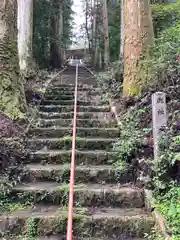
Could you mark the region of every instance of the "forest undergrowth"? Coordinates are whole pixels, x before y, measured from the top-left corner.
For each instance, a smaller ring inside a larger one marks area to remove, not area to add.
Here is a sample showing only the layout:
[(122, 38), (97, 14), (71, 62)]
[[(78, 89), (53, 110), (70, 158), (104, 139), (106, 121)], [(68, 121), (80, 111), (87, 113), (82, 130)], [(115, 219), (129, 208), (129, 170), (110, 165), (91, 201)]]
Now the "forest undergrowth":
[[(1, 138), (0, 147), (0, 153), (1, 151), (0, 160), (0, 181), (1, 179), (0, 188), (0, 211), (10, 211), (18, 209), (22, 209), (26, 207), (21, 204), (16, 204), (12, 196), (12, 188), (16, 185), (21, 182), (21, 178), (23, 177), (23, 165), (29, 157), (29, 152), (26, 147), (26, 142), (28, 135), (27, 136), (29, 126), (35, 121), (37, 117), (38, 107), (40, 103), (43, 98), (43, 94), (45, 86), (48, 82), (57, 72), (52, 72), (50, 73), (46, 70), (39, 70), (36, 75), (31, 76), (26, 80), (25, 89), (26, 100), (28, 105), (28, 110), (24, 119), (12, 119), (6, 115), (1, 112), (0, 115), (0, 140)], [(26, 203), (29, 205), (29, 202)]]
[[(106, 98), (110, 97), (116, 106), (120, 123), (121, 139), (114, 145), (114, 149), (118, 151), (118, 160), (114, 163), (117, 168), (125, 169), (130, 163), (134, 168), (138, 179), (142, 180), (145, 187), (151, 189), (153, 193), (153, 197), (155, 201), (154, 205), (162, 214), (166, 218), (167, 227), (173, 240), (180, 240), (180, 47), (180, 21), (175, 21), (172, 25), (160, 32), (155, 40), (154, 44), (150, 49), (148, 53), (148, 60), (144, 61), (142, 56), (139, 62), (139, 71), (141, 82), (143, 77), (142, 91), (139, 96), (133, 97), (122, 97), (122, 90), (123, 76), (122, 72), (123, 68), (120, 61), (112, 63), (108, 72), (98, 72), (97, 77), (98, 81), (104, 88), (108, 95), (104, 96)], [(161, 91), (166, 93), (166, 97), (168, 117), (168, 124), (160, 140), (160, 155), (156, 162), (153, 158), (152, 112), (151, 95), (157, 91)], [(154, 232), (151, 236), (146, 236), (147, 239), (156, 239), (160, 240), (160, 236)], [(169, 10), (165, 9), (165, 12)]]

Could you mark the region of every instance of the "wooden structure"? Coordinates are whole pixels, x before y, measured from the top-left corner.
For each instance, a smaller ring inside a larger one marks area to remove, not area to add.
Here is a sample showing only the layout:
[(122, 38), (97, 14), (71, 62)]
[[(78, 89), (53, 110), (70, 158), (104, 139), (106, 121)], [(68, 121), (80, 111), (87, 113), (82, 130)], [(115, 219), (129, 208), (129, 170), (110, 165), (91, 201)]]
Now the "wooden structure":
[(83, 59), (87, 57), (87, 49), (83, 48), (79, 48), (77, 49), (70, 49), (66, 51), (66, 58)]

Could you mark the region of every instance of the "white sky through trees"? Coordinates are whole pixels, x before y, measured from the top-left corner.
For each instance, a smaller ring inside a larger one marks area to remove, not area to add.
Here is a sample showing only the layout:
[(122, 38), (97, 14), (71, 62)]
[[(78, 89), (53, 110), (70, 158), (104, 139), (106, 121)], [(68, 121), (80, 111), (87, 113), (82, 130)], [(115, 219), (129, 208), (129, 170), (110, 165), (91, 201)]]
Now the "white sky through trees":
[(72, 8), (74, 12), (74, 20), (73, 29), (73, 33), (75, 36), (73, 39), (73, 40), (78, 43), (76, 44), (73, 43), (72, 47), (74, 48), (76, 47), (80, 48), (78, 47), (83, 47), (84, 43), (83, 39), (81, 38), (82, 36), (81, 37), (82, 32), (81, 30), (81, 26), (84, 22), (85, 21), (85, 17), (83, 11), (83, 7), (84, 1), (82, 0), (73, 0), (74, 4), (73, 2), (73, 6)]

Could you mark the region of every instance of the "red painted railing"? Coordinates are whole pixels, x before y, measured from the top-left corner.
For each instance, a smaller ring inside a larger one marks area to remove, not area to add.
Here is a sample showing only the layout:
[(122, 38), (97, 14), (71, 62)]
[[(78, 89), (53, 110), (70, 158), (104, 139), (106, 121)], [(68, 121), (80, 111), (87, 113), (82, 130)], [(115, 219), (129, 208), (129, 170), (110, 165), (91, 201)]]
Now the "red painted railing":
[(73, 211), (74, 193), (74, 187), (75, 169), (75, 159), (76, 141), (76, 125), (77, 107), (77, 93), (78, 75), (78, 63), (76, 66), (76, 71), (75, 88), (74, 105), (74, 111), (73, 128), (72, 145), (71, 165), (70, 168), (70, 175), (69, 192), (69, 197), (68, 214), (67, 232), (67, 240), (72, 240), (73, 236), (73, 225), (72, 227), (73, 219)]

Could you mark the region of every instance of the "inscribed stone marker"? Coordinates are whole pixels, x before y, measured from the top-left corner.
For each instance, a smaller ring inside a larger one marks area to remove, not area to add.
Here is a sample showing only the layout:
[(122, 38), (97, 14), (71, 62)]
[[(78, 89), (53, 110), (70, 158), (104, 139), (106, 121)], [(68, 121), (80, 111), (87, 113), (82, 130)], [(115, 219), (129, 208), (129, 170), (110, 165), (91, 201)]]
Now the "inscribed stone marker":
[(167, 126), (167, 120), (166, 103), (166, 94), (162, 92), (157, 92), (152, 95), (152, 111), (153, 127), (153, 131), (154, 149), (154, 158), (156, 159), (158, 156), (159, 149), (158, 145), (158, 141), (160, 136), (160, 129)]

